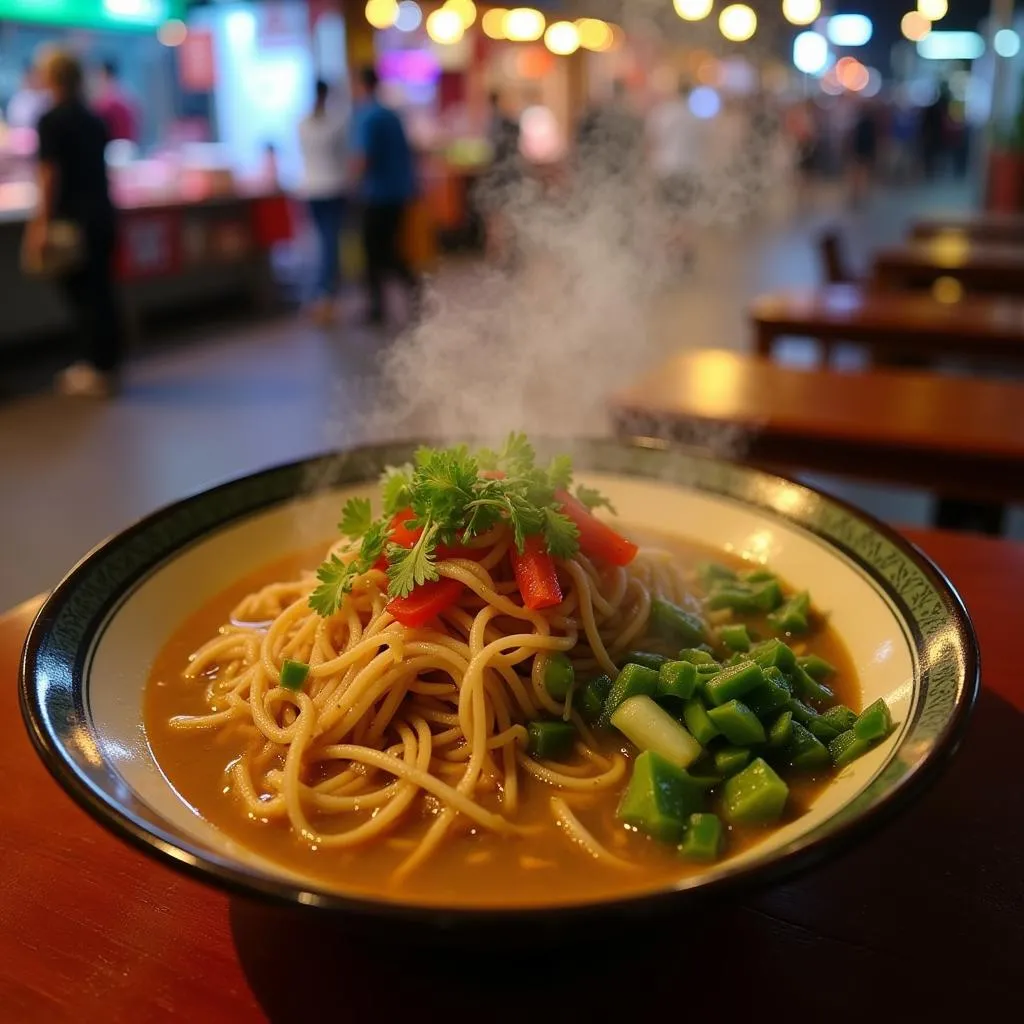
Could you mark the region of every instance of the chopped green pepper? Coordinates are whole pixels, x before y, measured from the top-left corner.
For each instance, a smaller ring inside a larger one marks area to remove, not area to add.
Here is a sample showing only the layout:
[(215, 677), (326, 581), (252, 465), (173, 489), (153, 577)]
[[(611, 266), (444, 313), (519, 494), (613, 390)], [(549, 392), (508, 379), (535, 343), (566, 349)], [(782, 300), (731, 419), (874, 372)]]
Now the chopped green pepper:
[(280, 671), (280, 686), (293, 691), (301, 690), (309, 674), (310, 666), (303, 662), (285, 658)]
[(691, 663), (683, 661), (668, 661), (660, 666), (657, 693), (658, 699), (671, 698), (685, 701), (691, 699), (697, 690), (698, 680), (696, 667)]
[(623, 664), (637, 664), (655, 671), (659, 670), (661, 666), (669, 660), (666, 656), (655, 653), (643, 651), (632, 651), (625, 658)]
[(751, 647), (751, 639), (745, 625), (741, 624), (729, 624), (719, 627), (718, 632), (719, 637), (724, 646), (735, 652), (748, 652)]
[(763, 759), (757, 758), (747, 767), (726, 781), (723, 790), (723, 811), (727, 819), (733, 823), (752, 824), (766, 824), (778, 820), (786, 805), (789, 791), (787, 786)]
[(612, 681), (608, 675), (602, 675), (589, 680), (575, 699), (575, 705), (586, 722), (595, 723), (601, 716), (604, 705), (612, 686)]
[(844, 767), (864, 754), (873, 746), (871, 741), (857, 737), (854, 729), (850, 729), (834, 738), (829, 744), (828, 751), (834, 764), (837, 769)]
[(885, 699), (879, 698), (859, 715), (852, 727), (858, 738), (874, 742), (884, 739), (892, 731), (892, 722), (891, 713)]
[(720, 667), (719, 663), (713, 655), (712, 650), (705, 645), (699, 647), (686, 649), (681, 650), (678, 655), (678, 660), (692, 663), (697, 666), (706, 665), (714, 666), (716, 670)]
[(749, 708), (738, 700), (733, 699), (717, 707), (709, 709), (707, 713), (713, 724), (726, 738), (731, 743), (737, 745), (747, 745), (765, 742), (766, 737), (763, 725)]
[(831, 663), (815, 654), (797, 657), (797, 664), (802, 668), (813, 678), (819, 682), (825, 682), (838, 671)]
[(680, 854), (687, 859), (708, 862), (714, 861), (720, 856), (724, 836), (720, 819), (715, 814), (705, 813), (690, 814), (687, 824), (686, 831), (679, 849)]
[(649, 668), (635, 664), (627, 664), (622, 669), (611, 687), (603, 708), (599, 723), (602, 727), (607, 725), (616, 708), (628, 697), (639, 695), (654, 696), (657, 692), (659, 673)]
[(768, 731), (768, 746), (774, 749), (782, 749), (788, 746), (792, 739), (793, 733), (793, 719), (791, 711), (784, 711), (772, 724)]
[(698, 564), (696, 569), (697, 575), (701, 584), (705, 589), (709, 589), (720, 581), (733, 581), (737, 579), (737, 575), (731, 568), (719, 563), (706, 562)]
[(566, 653), (559, 651), (555, 651), (548, 654), (544, 672), (544, 681), (546, 690), (552, 699), (558, 701), (565, 701), (574, 683), (574, 666)]
[(795, 665), (790, 671), (790, 677), (793, 682), (794, 688), (801, 698), (826, 703), (832, 700), (834, 695), (830, 689), (822, 683), (817, 681), (799, 665)]
[(577, 733), (573, 724), (561, 721), (537, 720), (528, 723), (528, 751), (532, 756), (550, 760), (561, 760), (571, 753)]
[(765, 680), (760, 666), (746, 659), (741, 664), (723, 669), (705, 682), (704, 691), (711, 704), (720, 705), (734, 698), (740, 697), (762, 686)]
[(752, 659), (764, 668), (771, 666), (777, 668), (785, 674), (791, 671), (796, 666), (796, 656), (788, 646), (780, 640), (774, 638), (759, 643), (751, 650), (750, 655)]
[(789, 634), (800, 634), (805, 633), (809, 630), (810, 596), (806, 590), (793, 596), (778, 610), (768, 615), (768, 620), (778, 631)]
[(858, 716), (849, 708), (845, 705), (839, 704), (830, 708), (822, 714), (821, 718), (831, 726), (836, 729), (837, 734), (847, 730), (853, 728)]
[(664, 640), (674, 643), (695, 646), (703, 642), (707, 633), (706, 625), (699, 616), (661, 598), (654, 598), (651, 603), (649, 626), (653, 634)]
[(827, 721), (824, 716), (815, 716), (805, 726), (816, 738), (826, 745), (842, 731)]
[(686, 702), (683, 709), (683, 716), (686, 727), (701, 745), (706, 745), (710, 740), (719, 735), (719, 731), (710, 718), (706, 709), (699, 699), (695, 698)]
[(774, 579), (752, 584), (743, 582), (725, 583), (712, 589), (704, 601), (710, 610), (719, 610), (727, 608), (743, 614), (754, 614), (772, 612), (782, 601), (782, 593), (778, 582)]
[(804, 725), (794, 720), (792, 724), (792, 738), (784, 753), (784, 760), (794, 768), (800, 770), (813, 771), (827, 766), (829, 762), (829, 751)]
[(688, 816), (703, 809), (706, 789), (690, 778), (684, 770), (678, 768), (653, 751), (645, 751), (636, 758), (629, 783), (617, 810), (619, 820), (660, 840), (674, 842), (682, 837)]
[(716, 750), (713, 755), (713, 760), (716, 771), (724, 777), (731, 776), (746, 766), (751, 757), (751, 752), (748, 748), (735, 746), (724, 746)]
[(764, 682), (761, 686), (746, 695), (745, 702), (759, 718), (764, 719), (783, 709), (787, 708), (792, 697), (791, 687), (789, 683), (778, 669), (769, 667), (763, 670)]

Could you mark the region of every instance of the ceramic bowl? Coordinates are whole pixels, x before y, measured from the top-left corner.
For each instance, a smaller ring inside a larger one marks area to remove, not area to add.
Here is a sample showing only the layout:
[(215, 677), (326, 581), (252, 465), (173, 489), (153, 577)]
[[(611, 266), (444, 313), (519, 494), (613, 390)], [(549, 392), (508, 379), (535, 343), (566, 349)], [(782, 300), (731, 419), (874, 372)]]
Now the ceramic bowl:
[(899, 726), (886, 741), (837, 775), (806, 812), (758, 844), (704, 872), (617, 902), (561, 906), (511, 911), (416, 906), (352, 895), (315, 885), (221, 833), (180, 798), (154, 761), (142, 723), (142, 694), (151, 663), (173, 628), (202, 604), (241, 577), (286, 554), (333, 536), (341, 502), (352, 493), (371, 493), (383, 466), (407, 461), (414, 445), (370, 447), (276, 468), (220, 486), (158, 512), (100, 546), (69, 573), (45, 603), (27, 639), (21, 681), (22, 709), (36, 749), (60, 784), (104, 826), (164, 861), (227, 889), (379, 919), (399, 917), (452, 926), (463, 922), (672, 909), (745, 883), (764, 882), (837, 852), (917, 794), (957, 747), (977, 690), (979, 665), (975, 636), (962, 601), (938, 569), (919, 551), (875, 519), (808, 488), (755, 469), (665, 448), (604, 441), (573, 443), (579, 478), (609, 493), (624, 523), (696, 540), (767, 563), (797, 588), (809, 588), (847, 645), (862, 685), (864, 705), (884, 696)]

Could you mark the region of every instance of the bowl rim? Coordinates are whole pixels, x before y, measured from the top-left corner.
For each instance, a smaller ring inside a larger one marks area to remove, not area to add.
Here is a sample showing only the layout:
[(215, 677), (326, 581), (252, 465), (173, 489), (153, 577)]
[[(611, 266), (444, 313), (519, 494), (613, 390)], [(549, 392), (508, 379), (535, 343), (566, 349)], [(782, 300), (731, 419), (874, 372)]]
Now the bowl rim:
[[(340, 457), (364, 455), (410, 445), (438, 443), (420, 439), (354, 446), (280, 463), (214, 485), (162, 506), (97, 544), (73, 565), (46, 598), (32, 622), (23, 647), (19, 675), (19, 702), (22, 718), (37, 755), (62, 789), (100, 825), (162, 864), (235, 895), (258, 898), (278, 905), (314, 907), (368, 920), (399, 920), (449, 928), (503, 923), (582, 922), (612, 914), (648, 916), (774, 883), (847, 851), (915, 801), (942, 773), (960, 746), (980, 689), (981, 658), (976, 633), (963, 599), (948, 577), (922, 549), (870, 513), (805, 483), (756, 465), (719, 458), (673, 443), (647, 437), (562, 439), (563, 445), (602, 444), (625, 450), (676, 453), (799, 489), (828, 503), (866, 526), (909, 560), (944, 598), (965, 660), (960, 695), (928, 754), (873, 804), (827, 833), (800, 843), (799, 838), (767, 859), (687, 888), (664, 884), (653, 890), (605, 899), (543, 905), (470, 907), (399, 902), (367, 894), (350, 894), (272, 877), (186, 846), (136, 822), (119, 804), (99, 794), (79, 775), (59, 739), (45, 726), (42, 695), (36, 679), (37, 658), (57, 611), (88, 569), (102, 562), (114, 548), (198, 502), (207, 501), (236, 487), (330, 463)], [(830, 548), (852, 558), (861, 570), (869, 571), (862, 558), (789, 513), (749, 497), (740, 501), (757, 513), (775, 515), (793, 527), (810, 532)], [(187, 543), (194, 543), (220, 529), (304, 495), (292, 489), (288, 495), (222, 518), (214, 527), (199, 532)], [(118, 593), (123, 599), (155, 566), (149, 566)], [(890, 585), (868, 572), (890, 598), (896, 598)], [(329, 486), (358, 485), (355, 481), (334, 481)], [(74, 687), (77, 701), (82, 699), (81, 680)], [(698, 492), (720, 493), (691, 484)], [(901, 598), (895, 604), (905, 614)]]

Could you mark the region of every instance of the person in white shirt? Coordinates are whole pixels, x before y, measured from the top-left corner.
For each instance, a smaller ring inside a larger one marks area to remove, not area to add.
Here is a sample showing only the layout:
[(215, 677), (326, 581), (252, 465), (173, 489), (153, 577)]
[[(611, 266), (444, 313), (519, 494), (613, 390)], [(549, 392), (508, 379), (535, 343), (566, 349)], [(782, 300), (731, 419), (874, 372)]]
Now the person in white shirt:
[(649, 115), (647, 125), (648, 146), (652, 171), (659, 182), (664, 196), (672, 205), (688, 209), (697, 201), (700, 191), (702, 150), (700, 122), (690, 109), (689, 102), (691, 90), (687, 82), (681, 81), (676, 95), (656, 106)]
[(323, 326), (330, 325), (334, 316), (334, 301), (339, 283), (340, 260), (339, 255), (340, 237), (345, 213), (348, 184), (348, 127), (346, 119), (329, 108), (330, 89), (326, 82), (318, 80), (315, 87), (315, 102), (313, 110), (299, 125), (299, 141), (303, 162), (302, 194), (307, 201), (319, 242), (319, 267), (317, 275), (315, 300), (312, 311), (315, 320)]

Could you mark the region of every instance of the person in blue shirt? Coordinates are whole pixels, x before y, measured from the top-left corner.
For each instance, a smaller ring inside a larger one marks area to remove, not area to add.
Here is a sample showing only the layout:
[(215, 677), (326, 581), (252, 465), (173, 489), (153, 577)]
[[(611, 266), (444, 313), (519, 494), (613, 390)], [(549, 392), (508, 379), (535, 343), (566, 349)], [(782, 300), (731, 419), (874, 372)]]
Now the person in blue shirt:
[(355, 118), (356, 128), (357, 170), (361, 184), (363, 204), (363, 239), (369, 300), (368, 320), (378, 324), (384, 321), (384, 284), (389, 275), (395, 275), (409, 288), (414, 305), (418, 303), (421, 283), (401, 252), (401, 235), (407, 212), (417, 192), (414, 156), (401, 121), (395, 112), (381, 104), (378, 97), (379, 78), (374, 68), (366, 67), (359, 72), (357, 88), (362, 105)]

